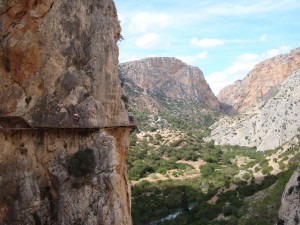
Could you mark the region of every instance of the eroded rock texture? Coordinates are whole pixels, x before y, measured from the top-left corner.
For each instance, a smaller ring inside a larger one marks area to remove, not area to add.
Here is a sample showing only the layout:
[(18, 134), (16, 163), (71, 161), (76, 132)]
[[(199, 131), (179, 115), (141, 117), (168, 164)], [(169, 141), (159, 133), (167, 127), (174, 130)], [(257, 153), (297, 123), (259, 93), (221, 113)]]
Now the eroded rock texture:
[(238, 112), (244, 112), (251, 107), (258, 105), (263, 102), (274, 96), (278, 92), (276, 92), (283, 81), (295, 71), (300, 69), (300, 48), (291, 51), (290, 53), (277, 56), (266, 60), (258, 64), (254, 67), (243, 80), (238, 80), (233, 84), (228, 86), (221, 90), (217, 97), (222, 104), (224, 112), (225, 111), (229, 114), (234, 114)]
[(280, 224), (288, 225), (292, 225), (299, 224), (300, 220), (300, 194), (299, 196), (300, 190), (300, 169), (298, 168), (294, 173), (287, 184), (284, 191), (282, 196), (281, 205), (279, 213)]
[[(117, 71), (118, 59), (118, 51), (116, 43), (120, 35), (120, 29), (115, 6), (112, 0), (55, 0), (51, 1), (41, 0), (18, 1), (0, 0), (0, 13), (1, 17), (0, 32), (0, 144), (0, 224), (9, 225), (19, 224), (34, 225), (42, 224), (67, 225), (92, 224), (96, 225), (131, 224), (130, 211), (130, 190), (125, 162), (130, 129), (119, 125), (128, 124), (127, 113), (122, 98), (123, 92)], [(74, 125), (71, 117), (75, 113), (80, 115), (80, 122)]]
[(127, 119), (123, 104), (120, 100), (122, 93), (117, 73), (117, 48), (116, 43), (120, 36), (120, 28), (114, 3), (110, 0), (44, 0), (16, 1), (0, 0), (1, 24), (1, 36), (0, 69), (1, 81), (0, 116), (20, 116), (33, 127), (68, 127), (72, 126), (71, 114), (78, 113), (81, 117), (81, 127), (109, 126), (118, 123), (125, 123)]
[(125, 128), (104, 132), (84, 130), (54, 130), (50, 131), (34, 130), (0, 132), (1, 145), (0, 166), (0, 224), (10, 225), (52, 224), (95, 224), (131, 224), (130, 211), (130, 185), (127, 179), (127, 172), (124, 164), (128, 143), (128, 130)]
[(297, 70), (285, 80), (279, 88), (276, 94), (258, 108), (240, 114), (233, 117), (226, 117), (215, 123), (212, 127), (211, 138), (215, 140), (217, 144), (225, 144), (245, 146), (250, 146), (248, 147), (256, 146), (258, 150), (270, 150), (282, 145), (285, 142), (290, 140), (299, 132), (300, 124), (300, 70)]
[(204, 77), (202, 72), (198, 68), (190, 66), (175, 58), (169, 57), (155, 57), (153, 58), (148, 58), (140, 60), (123, 63), (119, 67), (119, 71), (121, 78), (125, 80), (126, 84), (134, 89), (138, 88), (147, 95), (153, 95), (179, 100), (190, 101), (194, 101), (201, 105), (210, 109), (219, 110), (219, 102), (211, 90)]

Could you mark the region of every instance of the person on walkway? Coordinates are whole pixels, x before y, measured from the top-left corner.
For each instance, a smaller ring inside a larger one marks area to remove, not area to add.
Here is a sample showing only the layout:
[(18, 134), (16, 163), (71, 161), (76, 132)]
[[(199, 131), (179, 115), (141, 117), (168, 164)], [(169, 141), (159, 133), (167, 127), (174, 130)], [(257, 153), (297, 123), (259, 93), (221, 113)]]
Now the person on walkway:
[(78, 114), (73, 114), (72, 116), (73, 124), (77, 126), (79, 126), (79, 122), (80, 118)]
[(135, 122), (134, 117), (131, 115), (129, 115), (128, 118), (129, 122), (132, 124)]

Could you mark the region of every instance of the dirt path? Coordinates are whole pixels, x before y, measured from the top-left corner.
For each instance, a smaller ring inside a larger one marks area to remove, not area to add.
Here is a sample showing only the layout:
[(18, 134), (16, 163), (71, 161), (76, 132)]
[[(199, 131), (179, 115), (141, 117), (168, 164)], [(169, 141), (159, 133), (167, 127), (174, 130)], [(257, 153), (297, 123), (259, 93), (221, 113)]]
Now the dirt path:
[(192, 161), (180, 160), (175, 163), (181, 163), (190, 165), (196, 169), (198, 171), (200, 171), (199, 167), (200, 169), (200, 165), (201, 166), (207, 163), (203, 160), (201, 159), (197, 160), (199, 161)]
[[(147, 177), (141, 179), (137, 181), (131, 181), (131, 184), (134, 185), (141, 182), (142, 181), (147, 180), (145, 181), (154, 182), (168, 180), (180, 180), (191, 179), (200, 176), (200, 174), (199, 172), (195, 170), (195, 172), (191, 174), (186, 174), (179, 176), (181, 175), (176, 176), (172, 175), (174, 171), (175, 172), (180, 172), (177, 170), (172, 170), (168, 171), (167, 175), (164, 175), (159, 173), (155, 173), (151, 174)], [(188, 170), (187, 173), (189, 172)]]

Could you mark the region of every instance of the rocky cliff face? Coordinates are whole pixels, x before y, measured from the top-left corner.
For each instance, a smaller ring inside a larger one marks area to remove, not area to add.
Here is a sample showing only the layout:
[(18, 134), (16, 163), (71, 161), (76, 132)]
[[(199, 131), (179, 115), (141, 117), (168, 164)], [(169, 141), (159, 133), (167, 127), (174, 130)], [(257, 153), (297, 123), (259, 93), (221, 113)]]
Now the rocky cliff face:
[[(131, 224), (130, 191), (125, 162), (130, 129), (121, 126), (128, 125), (127, 113), (122, 98), (123, 93), (117, 70), (118, 61), (117, 56), (118, 52), (116, 44), (120, 35), (120, 29), (113, 0), (96, 0), (16, 1), (0, 0), (1, 29), (0, 38), (1, 43), (0, 56), (0, 140), (1, 144), (0, 165), (0, 224), (66, 224)], [(73, 124), (71, 116), (76, 113), (80, 116), (79, 124)]]
[(208, 108), (218, 110), (220, 107), (217, 99), (212, 92), (204, 77), (202, 72), (198, 68), (189, 66), (176, 58), (162, 57), (155, 58), (149, 58), (120, 64), (119, 73), (122, 79), (125, 79), (126, 84), (130, 86), (133, 89), (139, 88), (139, 90), (147, 95), (153, 95), (165, 97), (171, 99), (190, 101), (195, 101)]
[(87, 127), (100, 126), (127, 122), (126, 114), (121, 99), (122, 93), (117, 73), (117, 48), (116, 43), (120, 35), (120, 29), (114, 4), (111, 0), (67, 1), (69, 0), (49, 1), (15, 1), (1, 0), (0, 4), (1, 22), (1, 49), (0, 60), (1, 88), (2, 94), (0, 98), (0, 110), (1, 116), (17, 116), (22, 118), (33, 127), (72, 127), (71, 114), (78, 113), (81, 117), (81, 126)]
[(270, 59), (264, 61), (255, 66), (253, 70), (249, 72), (247, 76), (242, 80), (238, 80), (233, 84), (226, 87), (219, 93), (218, 98), (227, 113), (232, 114), (239, 112), (243, 112), (250, 107), (255, 106), (260, 103), (265, 101), (276, 94), (281, 83), (294, 71), (300, 68), (300, 48), (294, 50), (287, 54), (277, 56)]
[(227, 144), (245, 146), (250, 146), (248, 147), (256, 146), (258, 150), (264, 150), (273, 149), (281, 145), (296, 135), (300, 127), (299, 111), (300, 113), (300, 69), (288, 77), (286, 81), (283, 82), (276, 95), (271, 98), (258, 108), (246, 112), (233, 117), (225, 117), (212, 126), (211, 138), (215, 140), (217, 144)]
[(131, 224), (130, 211), (130, 186), (124, 164), (128, 143), (128, 130), (124, 128), (116, 130), (97, 131), (79, 130), (25, 130), (0, 132), (1, 147), (0, 166), (0, 223), (4, 225), (22, 224), (26, 225), (47, 224), (125, 224)]
[(299, 193), (300, 189), (300, 168), (298, 168), (294, 173), (287, 184), (283, 193), (280, 210), (279, 212), (280, 224), (288, 225), (292, 225), (299, 224), (300, 218), (300, 197)]
[(120, 64), (119, 69), (119, 76), (123, 83), (129, 99), (124, 99), (127, 103), (130, 112), (137, 116), (142, 112), (148, 115), (157, 115), (167, 121), (166, 126), (173, 124), (177, 117), (188, 123), (200, 125), (210, 125), (215, 118), (218, 117), (219, 107), (219, 102), (212, 92), (209, 86), (205, 80), (201, 71), (197, 68), (189, 66), (176, 58), (161, 57), (149, 58)]

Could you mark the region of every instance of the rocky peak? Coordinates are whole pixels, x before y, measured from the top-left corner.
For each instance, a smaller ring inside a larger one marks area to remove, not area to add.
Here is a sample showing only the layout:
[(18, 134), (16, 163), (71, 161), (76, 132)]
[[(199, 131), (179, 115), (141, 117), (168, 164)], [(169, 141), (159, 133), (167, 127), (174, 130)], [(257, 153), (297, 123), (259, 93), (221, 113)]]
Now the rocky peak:
[(226, 87), (218, 93), (218, 98), (227, 113), (243, 112), (249, 108), (255, 106), (260, 103), (265, 101), (276, 94), (275, 89), (294, 71), (300, 68), (300, 48), (297, 48), (289, 53), (280, 55), (266, 60), (256, 65), (248, 74), (242, 81), (238, 81), (233, 84)]
[(299, 114), (300, 110), (300, 70), (297, 70), (285, 80), (277, 90), (275, 95), (258, 108), (237, 115), (233, 117), (225, 117), (212, 126), (211, 138), (215, 140), (217, 144), (225, 144), (245, 146), (250, 146), (248, 147), (256, 146), (258, 150), (270, 150), (280, 146), (285, 142), (290, 140), (299, 132), (300, 124)]
[(123, 63), (119, 65), (119, 74), (121, 79), (125, 79), (128, 85), (139, 87), (144, 93), (149, 94), (160, 95), (168, 98), (186, 100), (196, 101), (201, 104), (202, 104), (211, 109), (219, 110), (219, 102), (212, 92), (204, 77), (202, 71), (195, 67), (189, 66), (178, 59), (170, 57), (155, 57)]

